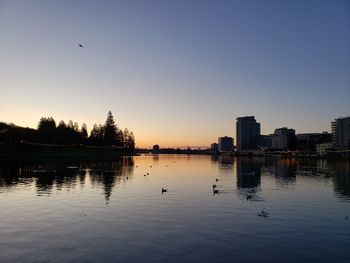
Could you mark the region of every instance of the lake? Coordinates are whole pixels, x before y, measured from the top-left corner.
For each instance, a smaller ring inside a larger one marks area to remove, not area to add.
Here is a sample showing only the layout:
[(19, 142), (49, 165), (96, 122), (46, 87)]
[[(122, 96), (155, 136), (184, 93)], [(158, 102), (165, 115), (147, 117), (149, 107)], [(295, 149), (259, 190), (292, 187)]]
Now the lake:
[[(0, 160), (0, 262), (350, 262), (350, 163), (345, 161), (309, 160), (289, 160), (277, 158), (260, 158), (195, 155), (145, 155), (108, 160), (45, 159)], [(216, 184), (217, 195), (213, 191), (213, 184)], [(167, 188), (167, 192), (162, 193), (162, 187)]]

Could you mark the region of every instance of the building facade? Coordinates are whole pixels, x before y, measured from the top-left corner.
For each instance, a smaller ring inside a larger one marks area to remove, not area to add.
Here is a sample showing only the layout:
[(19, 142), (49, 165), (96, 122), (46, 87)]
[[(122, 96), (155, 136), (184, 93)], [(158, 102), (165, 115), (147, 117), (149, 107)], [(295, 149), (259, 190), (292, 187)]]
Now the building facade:
[(210, 148), (212, 151), (216, 151), (217, 153), (218, 149), (218, 143), (212, 143), (211, 146), (211, 148)]
[(244, 117), (238, 117), (236, 120), (236, 128), (237, 150), (240, 151), (257, 149), (257, 147), (260, 137), (260, 123), (256, 122), (255, 117), (253, 116), (248, 116)]
[(267, 150), (272, 148), (272, 142), (273, 134), (269, 134), (271, 135), (260, 135), (259, 140), (258, 147), (263, 150)]
[(227, 136), (223, 137), (219, 137), (218, 140), (218, 151), (221, 152), (225, 152), (229, 153), (233, 151), (233, 149), (234, 141), (232, 137), (228, 137)]
[(317, 155), (322, 156), (326, 154), (327, 152), (327, 150), (329, 150), (333, 148), (333, 144), (331, 143), (320, 143), (322, 144), (317, 144), (316, 147), (316, 151)]
[(332, 134), (331, 134), (327, 132), (324, 132), (320, 133), (306, 133), (298, 134), (296, 135), (297, 139), (298, 150), (308, 152), (315, 152), (317, 151), (316, 146), (317, 144), (328, 143), (332, 142)]
[(338, 149), (350, 149), (350, 117), (346, 117), (344, 118), (340, 118), (336, 119), (331, 123), (332, 133), (332, 141)]
[(295, 139), (295, 130), (293, 129), (289, 129), (286, 127), (281, 128), (275, 129), (274, 133), (272, 137), (272, 148), (275, 149), (279, 149), (284, 150), (292, 148), (292, 140)]

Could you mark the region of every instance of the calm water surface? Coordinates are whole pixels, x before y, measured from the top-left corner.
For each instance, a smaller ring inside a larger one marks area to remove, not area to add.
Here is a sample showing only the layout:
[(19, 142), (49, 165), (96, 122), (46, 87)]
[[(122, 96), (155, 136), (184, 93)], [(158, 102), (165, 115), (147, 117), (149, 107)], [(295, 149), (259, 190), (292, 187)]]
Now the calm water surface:
[[(196, 262), (350, 262), (350, 162), (303, 161), (257, 158), (240, 158), (185, 155), (148, 156), (128, 157), (111, 161), (48, 160), (0, 161), (0, 262)], [(219, 194), (213, 195), (212, 187), (217, 177)], [(161, 187), (168, 188), (168, 193), (161, 194)], [(268, 217), (259, 216), (263, 209)]]

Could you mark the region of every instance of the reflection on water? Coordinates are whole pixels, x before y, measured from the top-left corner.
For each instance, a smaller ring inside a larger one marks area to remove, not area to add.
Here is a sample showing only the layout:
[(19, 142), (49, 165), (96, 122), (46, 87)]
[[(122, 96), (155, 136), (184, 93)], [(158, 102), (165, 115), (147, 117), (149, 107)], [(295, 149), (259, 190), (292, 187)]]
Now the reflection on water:
[(261, 182), (261, 164), (258, 159), (239, 158), (237, 161), (237, 185), (238, 193), (242, 195), (246, 198), (252, 200), (256, 200), (259, 198), (259, 194)]
[(83, 185), (88, 179), (93, 186), (102, 185), (106, 201), (109, 201), (114, 186), (127, 178), (132, 179), (134, 164), (133, 157), (125, 157), (107, 162), (81, 162), (69, 160), (67, 161), (62, 160), (57, 162), (51, 161), (42, 162), (34, 161), (21, 162), (9, 160), (5, 162), (0, 162), (0, 188), (10, 188), (16, 186), (16, 184), (30, 184), (34, 183), (37, 191), (37, 195), (48, 195), (52, 193), (53, 189), (57, 190), (73, 188), (78, 184)]
[(328, 169), (326, 168), (328, 172), (326, 176), (334, 175), (333, 176), (334, 189), (339, 195), (350, 197), (350, 165), (349, 163), (345, 164), (338, 163), (333, 165)]
[[(0, 230), (0, 262), (63, 262), (75, 260), (97, 262), (138, 262), (201, 262), (205, 261), (226, 262), (238, 261), (253, 262), (273, 261), (278, 262), (316, 261), (321, 262), (349, 262), (350, 258), (350, 168), (349, 162), (338, 162), (323, 160), (293, 160), (273, 158), (185, 155), (146, 155), (108, 160), (12, 160), (0, 160), (0, 209), (1, 213)], [(215, 182), (219, 195), (213, 195), (212, 186)], [(262, 211), (268, 211), (269, 217), (259, 217)], [(162, 194), (163, 187), (169, 190)]]
[(329, 179), (333, 184), (335, 192), (340, 196), (345, 196), (350, 197), (350, 166), (349, 162), (343, 161), (315, 160), (305, 160), (287, 159), (273, 158), (247, 157), (235, 159), (234, 157), (226, 156), (211, 156), (211, 162), (213, 163), (217, 162), (219, 165), (219, 169), (224, 169), (225, 173), (231, 170), (236, 169), (231, 173), (235, 172), (237, 181), (236, 185), (238, 192), (245, 196), (248, 194), (256, 193), (260, 192), (261, 178), (262, 173), (270, 177), (275, 178), (275, 184), (279, 187), (287, 187), (296, 183), (297, 175), (301, 177), (305, 176), (316, 180), (319, 178)]
[[(106, 201), (109, 201), (114, 185), (132, 178), (134, 171), (134, 157), (124, 157), (112, 161), (96, 162), (84, 162), (71, 160), (49, 161), (20, 161), (9, 160), (0, 162), (0, 189), (9, 189), (17, 184), (35, 184), (38, 195), (51, 194), (54, 188), (58, 190), (66, 188), (73, 188), (78, 184), (83, 185), (88, 179), (93, 187), (99, 184), (103, 186)], [(338, 162), (323, 160), (303, 160), (299, 161), (294, 159), (265, 158), (249, 157), (235, 159), (234, 157), (228, 156), (218, 156), (215, 155), (211, 156), (211, 163), (218, 163), (218, 168), (225, 174), (236, 173), (236, 187), (244, 196), (248, 193), (256, 193), (260, 191), (262, 173), (271, 177), (275, 178), (275, 183), (280, 187), (286, 186), (296, 183), (297, 176), (319, 177), (329, 179), (333, 182), (334, 190), (341, 196), (346, 196), (350, 197), (350, 168), (348, 162)], [(152, 155), (152, 162), (158, 162), (160, 157), (159, 155)]]
[[(134, 172), (134, 157), (124, 157), (112, 161), (96, 162), (84, 162), (71, 160), (47, 161), (20, 161), (9, 160), (0, 162), (0, 189), (9, 189), (17, 184), (35, 184), (38, 195), (49, 194), (55, 189), (73, 188), (77, 184), (83, 185), (88, 179), (93, 186), (99, 184), (103, 186), (105, 198), (108, 201), (115, 185), (132, 177)], [(258, 192), (260, 190), (262, 173), (271, 177), (275, 178), (275, 183), (280, 187), (286, 186), (296, 183), (297, 176), (319, 177), (329, 179), (333, 182), (334, 189), (337, 194), (350, 197), (350, 168), (348, 162), (338, 162), (323, 160), (303, 160), (271, 158), (246, 157), (236, 159), (230, 156), (217, 156), (215, 155), (211, 156), (211, 163), (218, 163), (218, 168), (225, 174), (236, 173), (236, 188), (244, 194)], [(152, 155), (152, 162), (159, 162), (160, 156), (158, 155)], [(185, 158), (189, 159), (189, 155)]]

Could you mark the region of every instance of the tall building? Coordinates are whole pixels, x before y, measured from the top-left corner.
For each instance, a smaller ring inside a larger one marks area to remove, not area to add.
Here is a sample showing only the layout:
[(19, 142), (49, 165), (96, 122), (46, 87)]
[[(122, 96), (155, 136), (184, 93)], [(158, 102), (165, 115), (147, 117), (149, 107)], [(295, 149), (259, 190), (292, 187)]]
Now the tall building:
[(226, 137), (219, 137), (218, 140), (218, 151), (221, 152), (232, 152), (233, 148), (233, 139), (234, 138), (225, 136)]
[(346, 117), (344, 118), (340, 118), (336, 119), (331, 123), (332, 133), (332, 141), (338, 148), (343, 149), (350, 149), (350, 117)]
[(237, 145), (237, 149), (238, 151), (245, 150), (249, 150), (256, 149), (259, 140), (260, 134), (260, 123), (257, 123), (254, 116), (247, 116), (245, 117), (238, 117), (236, 120), (236, 131)]

